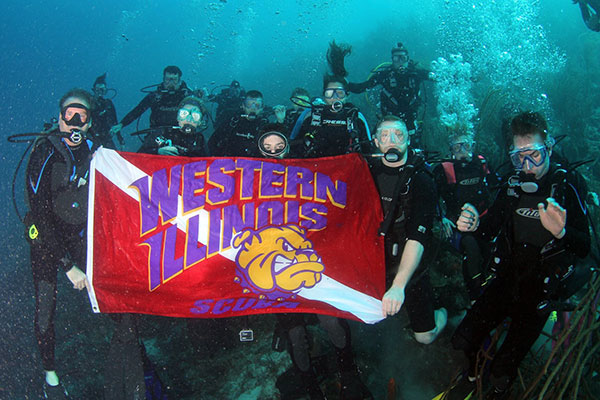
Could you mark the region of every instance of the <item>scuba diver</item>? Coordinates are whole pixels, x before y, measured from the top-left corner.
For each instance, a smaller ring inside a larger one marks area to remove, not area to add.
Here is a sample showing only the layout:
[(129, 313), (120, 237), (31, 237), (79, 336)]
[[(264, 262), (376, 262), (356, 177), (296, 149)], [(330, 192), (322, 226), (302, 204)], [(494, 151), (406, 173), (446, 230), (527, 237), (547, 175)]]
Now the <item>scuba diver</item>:
[(219, 94), (210, 94), (207, 99), (210, 102), (216, 103), (217, 105), (214, 124), (216, 128), (235, 115), (239, 109), (241, 103), (246, 95), (245, 91), (237, 80), (233, 80), (229, 86), (223, 88)]
[[(287, 350), (292, 358), (293, 367), (278, 377), (276, 385), (279, 391), (282, 400), (289, 400), (301, 398), (305, 396), (312, 400), (320, 400), (326, 398), (320, 386), (317, 366), (320, 362), (311, 356), (309, 336), (306, 328), (307, 324), (318, 323), (326, 331), (335, 350), (340, 379), (340, 399), (347, 400), (353, 399), (358, 400), (373, 398), (369, 390), (360, 379), (360, 372), (354, 361), (354, 356), (351, 345), (351, 332), (347, 320), (327, 315), (314, 314), (276, 313), (277, 325), (274, 333), (273, 344), (274, 350), (279, 351)], [(269, 159), (277, 159), (286, 158), (289, 154), (290, 149), (288, 139), (283, 132), (285, 125), (277, 123), (271, 123), (264, 126), (260, 132), (258, 142), (258, 151), (262, 157)]]
[(431, 344), (444, 329), (447, 321), (447, 311), (443, 308), (434, 311), (434, 298), (427, 263), (424, 258), (431, 250), (432, 227), (436, 212), (436, 191), (433, 178), (428, 170), (423, 155), (410, 147), (410, 136), (404, 121), (397, 117), (391, 115), (383, 118), (379, 123), (375, 132), (374, 142), (380, 152), (370, 163), (371, 171), (376, 186), (380, 195), (384, 218), (379, 231), (384, 238), (386, 262), (386, 284), (387, 290), (382, 299), (383, 312), (385, 316), (393, 316), (405, 306), (415, 338), (420, 344)]
[(198, 97), (188, 96), (180, 102), (177, 117), (177, 126), (171, 127), (165, 127), (150, 129), (151, 133), (148, 134), (138, 152), (141, 153), (195, 157), (203, 157), (207, 155), (205, 140), (201, 130), (205, 127), (203, 117), (207, 112), (201, 100)]
[(596, 32), (600, 32), (600, 17), (599, 13), (600, 9), (600, 1), (596, 0), (573, 0), (573, 4), (578, 4), (583, 18), (584, 22), (589, 29)]
[(263, 97), (262, 93), (256, 90), (248, 91), (239, 111), (228, 120), (223, 121), (216, 129), (213, 133), (208, 142), (209, 151), (211, 156), (221, 157), (226, 156), (235, 156), (254, 157), (259, 156), (257, 145), (259, 133), (262, 127), (269, 122), (263, 115), (264, 108)]
[[(150, 128), (177, 125), (177, 116), (178, 106), (183, 98), (192, 95), (192, 90), (188, 88), (185, 82), (181, 80), (182, 72), (177, 66), (167, 66), (163, 71), (163, 82), (156, 85), (152, 85), (142, 89), (142, 91), (148, 93), (137, 106), (133, 109), (123, 118), (119, 124), (112, 126), (110, 131), (111, 135), (115, 135), (122, 130), (123, 127), (127, 126), (140, 117), (147, 109), (151, 108), (150, 121)], [(155, 87), (157, 88), (153, 91), (147, 92), (145, 91)]]
[[(87, 132), (96, 145), (112, 149), (116, 149), (114, 142), (110, 133), (111, 127), (118, 123), (117, 116), (114, 104), (110, 98), (105, 97), (110, 90), (116, 95), (116, 89), (107, 89), (106, 80), (106, 72), (95, 79), (95, 81), (92, 89), (93, 95), (92, 119), (94, 122), (93, 127)], [(124, 145), (124, 140), (119, 130), (116, 135), (120, 145)]]
[(45, 374), (44, 391), (45, 398), (67, 398), (68, 395), (57, 374), (55, 362), (55, 337), (54, 320), (57, 292), (57, 272), (60, 267), (76, 289), (81, 290), (88, 286), (85, 271), (88, 185), (90, 160), (95, 149), (91, 141), (86, 139), (86, 134), (92, 125), (92, 95), (82, 89), (72, 89), (63, 96), (59, 103), (60, 110), (57, 128), (39, 136), (35, 141), (26, 168), (26, 196), (29, 210), (25, 216), (26, 238), (29, 243), (35, 293), (35, 317), (34, 328)]
[(410, 134), (414, 135), (417, 130), (417, 112), (421, 102), (421, 87), (423, 82), (429, 79), (430, 71), (418, 67), (416, 63), (410, 59), (408, 51), (399, 41), (396, 46), (391, 49), (391, 64), (378, 67), (372, 73), (367, 81), (360, 83), (348, 83), (348, 90), (353, 93), (361, 93), (377, 85), (381, 85), (380, 98), (380, 108), (381, 116), (390, 115), (395, 115), (401, 118), (406, 124)]
[(444, 160), (434, 168), (433, 173), (445, 214), (442, 219), (442, 233), (445, 238), (450, 240), (453, 246), (463, 254), (463, 261), (462, 270), (470, 300), (474, 301), (479, 295), (485, 282), (484, 260), (487, 252), (485, 244), (480, 237), (473, 234), (457, 232), (455, 222), (460, 214), (462, 206), (466, 203), (472, 204), (481, 212), (481, 216), (485, 215), (491, 202), (490, 186), (495, 186), (500, 183), (498, 176), (491, 173), (486, 160), (483, 156), (474, 154), (474, 147), (475, 143), (471, 134), (459, 132), (451, 136), (449, 142), (450, 151), (452, 156), (450, 160)]
[[(548, 302), (564, 301), (578, 289), (569, 287), (573, 279), (578, 280), (586, 268), (576, 262), (589, 254), (591, 241), (585, 201), (586, 189), (582, 176), (550, 161), (555, 140), (549, 135), (546, 120), (537, 112), (524, 112), (514, 117), (510, 124), (511, 145), (509, 155), (516, 172), (503, 187), (489, 210), (486, 218), (480, 220), (480, 213), (472, 204), (465, 204), (456, 225), (460, 232), (480, 231), (484, 238), (497, 238), (492, 267), (495, 277), (474, 304), (456, 330), (452, 338), (453, 347), (464, 352), (470, 362), (462, 382), (475, 392), (477, 378), (491, 384), (486, 399), (504, 399), (508, 398), (520, 364), (540, 334), (552, 310)], [(511, 320), (506, 337), (495, 353), (490, 364), (482, 366), (477, 364), (477, 353), (492, 330), (499, 326), (508, 316)], [(489, 368), (489, 374), (482, 375), (478, 372)]]
[(348, 73), (344, 66), (344, 57), (352, 51), (349, 46), (341, 45), (331, 42), (327, 54), (328, 64), (333, 74), (325, 74), (323, 82), (323, 99), (316, 99), (299, 117), (290, 136), (292, 141), (292, 153), (294, 157), (311, 158), (346, 154), (350, 152), (359, 152), (366, 154), (371, 152), (371, 135), (366, 120), (358, 108), (347, 101), (348, 83), (345, 78)]
[(299, 87), (294, 89), (290, 97), (292, 104), (292, 108), (288, 109), (283, 105), (278, 105), (273, 107), (273, 112), (277, 123), (285, 124), (286, 128), (285, 133), (289, 136), (293, 129), (296, 122), (305, 109), (311, 106), (310, 95), (306, 89)]
[(289, 143), (287, 138), (283, 132), (285, 127), (283, 124), (277, 123), (268, 124), (263, 127), (258, 142), (258, 148), (262, 157), (269, 158), (286, 158), (290, 152)]

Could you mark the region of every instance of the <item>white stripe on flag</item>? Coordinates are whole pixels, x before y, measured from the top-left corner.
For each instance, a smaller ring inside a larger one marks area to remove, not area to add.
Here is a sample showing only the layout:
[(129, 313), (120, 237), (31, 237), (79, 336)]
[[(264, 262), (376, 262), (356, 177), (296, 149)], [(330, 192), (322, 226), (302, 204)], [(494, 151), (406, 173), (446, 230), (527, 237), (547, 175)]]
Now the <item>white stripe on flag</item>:
[[(138, 190), (131, 187), (132, 183), (141, 178), (148, 175), (119, 155), (115, 150), (100, 148), (95, 154), (92, 160), (90, 170), (91, 176), (89, 197), (90, 196), (88, 215), (88, 248), (87, 271), (88, 279), (91, 285), (89, 292), (92, 307), (95, 312), (100, 312), (93, 288), (93, 214), (94, 206), (93, 201), (95, 190), (95, 171), (99, 172), (121, 190), (135, 200), (140, 202)], [(323, 274), (322, 279), (315, 287), (309, 289), (303, 288), (297, 293), (304, 298), (324, 302), (342, 311), (349, 312), (364, 322), (372, 324), (384, 320), (381, 301), (345, 285)], [(208, 239), (208, 212), (203, 209), (183, 215), (181, 208), (183, 203), (179, 195), (177, 218), (173, 221), (181, 231), (185, 232), (187, 225), (187, 220), (193, 216), (200, 215), (200, 231), (198, 237), (201, 244), (208, 245), (202, 241)], [(234, 262), (238, 251), (232, 247), (218, 254)]]

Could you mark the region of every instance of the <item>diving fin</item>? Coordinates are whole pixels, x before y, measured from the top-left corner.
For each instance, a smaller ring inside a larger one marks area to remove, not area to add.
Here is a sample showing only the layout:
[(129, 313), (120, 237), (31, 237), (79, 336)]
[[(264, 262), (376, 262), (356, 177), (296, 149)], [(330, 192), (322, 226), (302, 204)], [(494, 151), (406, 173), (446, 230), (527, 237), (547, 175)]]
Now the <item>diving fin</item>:
[(468, 400), (474, 398), (475, 392), (477, 387), (476, 385), (476, 381), (471, 381), (468, 377), (466, 372), (462, 372), (452, 380), (449, 387), (441, 393), (434, 397), (432, 400)]
[(54, 400), (63, 400), (70, 399), (68, 392), (61, 381), (57, 386), (52, 386), (44, 382), (43, 389), (43, 399)]

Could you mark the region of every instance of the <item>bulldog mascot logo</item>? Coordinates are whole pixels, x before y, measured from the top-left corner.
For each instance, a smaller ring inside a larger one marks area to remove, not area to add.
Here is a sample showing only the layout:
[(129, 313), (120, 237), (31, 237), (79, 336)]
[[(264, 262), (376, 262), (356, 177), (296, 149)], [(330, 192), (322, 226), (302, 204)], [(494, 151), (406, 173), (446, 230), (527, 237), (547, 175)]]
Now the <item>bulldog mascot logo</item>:
[(266, 227), (256, 231), (252, 230), (244, 230), (234, 237), (232, 244), (238, 251), (236, 258), (238, 276), (236, 280), (244, 289), (245, 294), (251, 291), (269, 299), (281, 301), (294, 296), (300, 289), (313, 287), (320, 281), (325, 268), (320, 257), (315, 251), (312, 243), (305, 237), (306, 233), (303, 228), (293, 225)]

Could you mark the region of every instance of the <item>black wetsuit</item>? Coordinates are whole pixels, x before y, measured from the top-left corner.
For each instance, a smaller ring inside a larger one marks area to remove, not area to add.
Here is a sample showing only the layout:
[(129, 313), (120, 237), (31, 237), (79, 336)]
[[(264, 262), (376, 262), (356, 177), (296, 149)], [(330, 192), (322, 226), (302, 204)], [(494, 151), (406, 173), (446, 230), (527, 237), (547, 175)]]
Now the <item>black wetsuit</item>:
[(386, 272), (387, 287), (390, 287), (398, 269), (404, 249), (407, 240), (414, 240), (420, 243), (424, 248), (423, 258), (406, 287), (405, 304), (412, 330), (416, 332), (429, 332), (435, 328), (433, 294), (425, 258), (429, 254), (433, 223), (436, 213), (436, 203), (437, 195), (433, 178), (426, 168), (421, 156), (416, 155), (409, 149), (409, 156), (404, 166), (394, 168), (386, 166), (379, 159), (372, 162), (371, 171), (380, 195), (383, 210), (386, 217), (391, 208), (398, 181), (405, 180), (402, 175), (407, 173), (408, 183), (399, 188), (400, 196), (393, 218), (393, 223), (385, 236)]
[(219, 157), (228, 156), (259, 157), (260, 155), (258, 148), (259, 133), (262, 127), (268, 123), (268, 120), (262, 116), (258, 116), (253, 119), (249, 119), (238, 114), (221, 124), (213, 133), (208, 142), (210, 155)]
[(233, 117), (238, 111), (245, 96), (245, 92), (244, 89), (236, 90), (228, 87), (224, 89), (217, 95), (209, 96), (208, 101), (217, 103), (217, 109), (216, 109), (214, 125), (217, 127), (221, 125)]
[[(446, 161), (435, 167), (434, 174), (440, 197), (445, 205), (445, 216), (455, 224), (460, 214), (462, 206), (466, 203), (472, 204), (480, 212), (480, 217), (484, 217), (491, 202), (491, 194), (488, 186), (489, 177), (492, 177), (492, 185), (498, 182), (495, 174), (491, 174), (484, 156), (473, 156), (472, 161)], [(476, 299), (480, 293), (485, 278), (483, 273), (484, 261), (487, 251), (487, 246), (479, 235), (471, 233), (462, 233), (455, 229), (453, 233), (452, 244), (464, 254), (462, 267), (463, 275), (471, 300)]]
[(420, 92), (422, 82), (429, 79), (429, 71), (417, 67), (414, 62), (410, 61), (407, 68), (397, 69), (391, 67), (385, 67), (375, 71), (371, 77), (366, 81), (361, 83), (349, 83), (348, 88), (350, 92), (357, 93), (361, 93), (368, 89), (378, 85), (382, 86), (380, 97), (380, 109), (382, 116), (389, 115), (394, 115), (403, 119), (409, 130), (414, 130), (418, 107), (421, 103)]
[[(88, 132), (88, 136), (93, 140), (96, 145), (112, 149), (116, 148), (110, 133), (110, 128), (118, 123), (116, 111), (112, 100), (101, 97), (94, 97), (94, 105), (92, 109), (92, 126)], [(120, 142), (124, 141), (120, 132), (116, 134)]]
[(30, 211), (26, 214), (27, 237), (30, 243), (31, 261), (36, 302), (35, 313), (35, 332), (43, 364), (44, 370), (55, 370), (54, 359), (55, 342), (54, 321), (57, 287), (57, 273), (59, 266), (65, 273), (75, 265), (85, 273), (86, 267), (85, 229), (87, 218), (87, 207), (89, 172), (89, 167), (92, 151), (92, 141), (83, 142), (77, 148), (70, 148), (64, 141), (55, 136), (50, 139), (44, 138), (38, 139), (30, 156), (26, 171), (26, 189)]
[(148, 134), (138, 152), (150, 154), (158, 154), (159, 148), (166, 146), (174, 146), (178, 148), (179, 156), (196, 157), (203, 157), (207, 156), (204, 136), (199, 132), (194, 132), (186, 133), (180, 129), (168, 128), (159, 129), (155, 132)]
[(181, 101), (186, 97), (192, 95), (192, 92), (183, 81), (178, 90), (167, 90), (163, 88), (162, 83), (158, 86), (157, 90), (146, 95), (139, 104), (126, 115), (121, 121), (123, 127), (127, 126), (141, 116), (147, 109), (151, 108), (150, 123), (150, 127), (173, 126), (177, 126), (177, 114)]
[(579, 4), (580, 9), (584, 22), (589, 29), (600, 33), (600, 1), (596, 0), (575, 0), (575, 2)]
[[(574, 172), (562, 174), (556, 165), (552, 165), (550, 170), (538, 183), (540, 188), (534, 193), (525, 193), (519, 187), (502, 189), (490, 210), (487, 218), (479, 228), (484, 236), (494, 236), (501, 228), (497, 241), (498, 250), (495, 254), (497, 276), (478, 299), (454, 333), (452, 340), (454, 347), (464, 351), (471, 361), (471, 368), (474, 368), (477, 352), (490, 331), (498, 326), (505, 318), (510, 317), (511, 321), (507, 336), (495, 355), (491, 365), (492, 382), (498, 387), (507, 387), (517, 375), (517, 368), (541, 332), (550, 312), (540, 314), (536, 309), (539, 303), (547, 299), (556, 299), (561, 293), (550, 290), (556, 281), (553, 277), (545, 284), (547, 278), (573, 264), (577, 257), (584, 258), (590, 250), (590, 237), (584, 202), (586, 195), (581, 176)], [(536, 206), (548, 197), (552, 197), (567, 210), (566, 233), (562, 239), (556, 239), (542, 226)]]
[(291, 150), (293, 157), (312, 158), (341, 155), (353, 152), (371, 153), (370, 135), (365, 118), (356, 107), (347, 102), (340, 111), (334, 112), (330, 106), (325, 105), (313, 106), (312, 110), (305, 117), (298, 133), (293, 133)]

